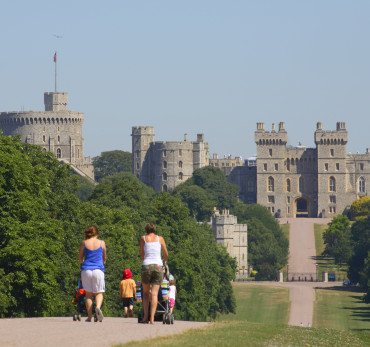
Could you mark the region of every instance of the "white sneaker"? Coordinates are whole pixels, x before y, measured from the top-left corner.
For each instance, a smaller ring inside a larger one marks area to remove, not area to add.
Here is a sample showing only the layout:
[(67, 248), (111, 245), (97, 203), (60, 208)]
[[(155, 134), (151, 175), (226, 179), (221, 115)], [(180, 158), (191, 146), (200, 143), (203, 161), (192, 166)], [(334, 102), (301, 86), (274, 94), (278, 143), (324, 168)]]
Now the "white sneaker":
[(102, 321), (104, 317), (102, 311), (98, 308), (96, 308), (95, 311), (97, 317), (99, 322), (103, 322)]

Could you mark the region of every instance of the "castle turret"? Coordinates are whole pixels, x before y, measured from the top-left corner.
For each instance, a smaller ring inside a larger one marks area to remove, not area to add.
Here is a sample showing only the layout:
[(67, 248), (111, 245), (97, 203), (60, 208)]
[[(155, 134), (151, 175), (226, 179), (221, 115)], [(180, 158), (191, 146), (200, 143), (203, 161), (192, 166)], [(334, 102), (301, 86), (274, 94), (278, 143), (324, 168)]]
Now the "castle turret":
[(154, 140), (154, 126), (145, 126), (143, 127), (139, 126), (137, 127), (132, 127), (132, 170), (133, 174), (139, 178), (143, 183), (150, 185), (150, 181), (149, 172), (150, 161), (145, 159), (151, 144)]

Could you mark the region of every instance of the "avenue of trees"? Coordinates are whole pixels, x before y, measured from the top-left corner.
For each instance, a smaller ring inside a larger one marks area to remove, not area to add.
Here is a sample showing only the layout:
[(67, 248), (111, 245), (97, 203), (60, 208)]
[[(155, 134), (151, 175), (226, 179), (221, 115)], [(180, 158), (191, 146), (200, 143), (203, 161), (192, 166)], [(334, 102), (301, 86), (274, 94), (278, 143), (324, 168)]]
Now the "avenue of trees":
[(336, 216), (329, 224), (327, 229), (323, 235), (325, 246), (325, 254), (334, 257), (336, 263), (345, 263), (349, 265), (348, 273), (348, 277), (352, 282), (360, 284), (363, 289), (368, 292), (365, 296), (365, 301), (370, 303), (370, 206), (370, 197), (364, 197), (353, 202), (350, 209), (349, 216), (351, 220), (346, 216)]
[[(223, 248), (215, 243), (212, 232), (207, 224), (198, 223), (191, 215), (188, 208), (179, 197), (164, 193), (156, 194), (130, 174), (120, 170), (111, 176), (105, 175), (94, 189), (82, 181), (65, 165), (60, 165), (51, 153), (44, 153), (39, 147), (21, 143), (17, 137), (0, 136), (0, 317), (63, 316), (75, 313), (75, 307), (72, 303), (80, 276), (78, 258), (78, 252), (84, 229), (91, 224), (95, 224), (100, 232), (99, 236), (107, 242), (106, 289), (103, 311), (105, 315), (122, 316), (122, 307), (119, 301), (119, 286), (124, 268), (131, 268), (136, 281), (140, 280), (141, 260), (139, 256), (139, 239), (148, 220), (156, 223), (158, 232), (166, 241), (169, 253), (168, 265), (177, 280), (178, 294), (176, 302), (176, 315), (177, 319), (203, 320), (214, 318), (218, 312), (235, 312), (235, 300), (232, 292), (231, 281), (235, 276), (236, 263)], [(76, 194), (83, 196), (82, 201)]]

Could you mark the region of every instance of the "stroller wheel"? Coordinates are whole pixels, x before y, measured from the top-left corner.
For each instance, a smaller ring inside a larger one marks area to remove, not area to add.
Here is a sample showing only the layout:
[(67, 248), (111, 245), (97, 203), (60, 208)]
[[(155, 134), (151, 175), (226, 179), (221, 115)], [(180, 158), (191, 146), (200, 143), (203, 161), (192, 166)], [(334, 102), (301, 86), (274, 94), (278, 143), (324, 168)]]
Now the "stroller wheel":
[(174, 324), (174, 315), (172, 315), (174, 314), (170, 315), (170, 324)]
[(163, 324), (166, 324), (167, 317), (167, 313), (163, 314)]
[(77, 320), (77, 316), (75, 315), (73, 315), (73, 321), (76, 321)]
[(77, 320), (80, 321), (81, 321), (81, 316), (79, 315), (77, 315)]

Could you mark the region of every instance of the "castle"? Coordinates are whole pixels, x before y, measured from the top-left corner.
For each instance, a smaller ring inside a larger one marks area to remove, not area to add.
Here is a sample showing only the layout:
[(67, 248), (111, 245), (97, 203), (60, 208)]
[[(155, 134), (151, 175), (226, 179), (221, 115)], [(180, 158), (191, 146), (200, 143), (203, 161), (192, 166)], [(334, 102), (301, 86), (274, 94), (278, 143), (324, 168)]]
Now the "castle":
[(89, 157), (84, 157), (84, 153), (82, 133), (82, 127), (84, 119), (84, 114), (80, 112), (75, 112), (67, 110), (68, 98), (68, 93), (58, 92), (45, 92), (44, 99), (45, 111), (30, 111), (0, 112), (0, 127), (3, 131), (3, 135), (13, 136), (18, 134), (23, 142), (40, 146), (44, 152), (49, 151), (55, 154), (56, 158), (61, 162), (70, 164), (73, 169), (80, 175), (88, 178), (94, 181), (94, 170)]
[(247, 257), (248, 259), (247, 224), (237, 224), (237, 217), (230, 214), (228, 210), (219, 211), (215, 209), (212, 215), (211, 221), (213, 232), (216, 242), (224, 246), (232, 258), (236, 258), (237, 264), (236, 279), (244, 279), (248, 278), (249, 273)]
[(240, 188), (239, 199), (246, 203), (256, 203), (266, 206), (275, 217), (332, 217), (343, 212), (354, 200), (369, 195), (367, 188), (370, 177), (370, 153), (368, 148), (365, 154), (347, 154), (346, 147), (348, 135), (344, 122), (337, 122), (335, 131), (324, 131), (321, 122), (317, 122), (317, 128), (314, 134), (315, 148), (287, 146), (288, 137), (284, 122), (280, 122), (276, 131), (274, 123), (271, 131), (266, 131), (263, 123), (257, 123), (254, 139), (257, 149), (257, 155), (244, 161), (239, 157), (233, 158), (229, 156), (219, 159), (216, 153), (209, 159), (209, 146), (204, 140), (203, 134), (198, 134), (196, 142), (188, 142), (185, 134), (184, 142), (154, 142), (154, 127), (132, 127), (133, 173), (142, 181), (157, 191), (171, 190), (191, 176), (195, 169), (210, 165), (221, 168), (230, 182), (237, 184)]
[(172, 190), (179, 184), (191, 177), (194, 170), (209, 165), (209, 146), (207, 142), (204, 142), (204, 134), (197, 134), (197, 140), (193, 142), (189, 142), (186, 133), (183, 141), (154, 142), (154, 127), (150, 126), (141, 127), (132, 127), (132, 173), (140, 179), (144, 183), (150, 186), (157, 191), (165, 191)]

